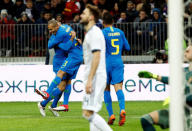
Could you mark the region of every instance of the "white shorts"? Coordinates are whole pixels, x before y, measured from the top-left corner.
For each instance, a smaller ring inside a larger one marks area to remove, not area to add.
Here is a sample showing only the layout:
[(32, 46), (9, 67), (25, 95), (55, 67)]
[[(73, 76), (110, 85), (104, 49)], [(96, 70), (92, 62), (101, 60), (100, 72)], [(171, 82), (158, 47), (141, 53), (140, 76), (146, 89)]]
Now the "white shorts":
[[(93, 90), (94, 91), (90, 94), (87, 94), (86, 91), (83, 98), (83, 102), (82, 109), (84, 110), (88, 110), (92, 111), (97, 112), (101, 109), (102, 105), (103, 98), (104, 94), (104, 91), (106, 87), (106, 74), (101, 73), (101, 74), (98, 73), (93, 80), (92, 86)], [(84, 84), (86, 85), (86, 80)]]

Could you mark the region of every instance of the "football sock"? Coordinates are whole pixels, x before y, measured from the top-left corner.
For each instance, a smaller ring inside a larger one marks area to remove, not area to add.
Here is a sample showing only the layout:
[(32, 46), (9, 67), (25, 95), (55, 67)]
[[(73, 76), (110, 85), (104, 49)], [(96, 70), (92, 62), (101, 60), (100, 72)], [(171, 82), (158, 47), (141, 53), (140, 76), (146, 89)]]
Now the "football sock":
[(110, 93), (110, 91), (104, 91), (104, 99), (105, 105), (107, 109), (109, 116), (110, 117), (113, 113), (112, 105), (112, 101)]
[(61, 89), (57, 88), (53, 90), (52, 93), (52, 95), (51, 93), (48, 99), (41, 102), (41, 104), (44, 108), (46, 106), (48, 102), (55, 98), (55, 97), (60, 95), (60, 94), (63, 92), (59, 90)]
[(125, 100), (124, 95), (122, 90), (121, 89), (116, 92), (119, 104), (120, 110), (121, 113), (121, 110), (125, 110)]
[(96, 113), (94, 113), (90, 118), (90, 123), (94, 124), (95, 128), (97, 128), (103, 131), (112, 131), (112, 129), (110, 127), (102, 117)]
[(66, 87), (64, 91), (64, 98), (63, 105), (68, 105), (68, 103), (71, 91), (71, 84), (67, 84), (69, 85), (66, 85)]
[(53, 108), (57, 107), (57, 104), (62, 95), (62, 94), (63, 93), (59, 94), (60, 95), (55, 97), (51, 106)]
[(56, 76), (53, 81), (52, 81), (50, 86), (49, 87), (46, 92), (50, 94), (52, 94), (50, 93), (54, 90), (53, 89), (57, 87), (57, 84), (58, 86), (61, 81), (61, 78), (57, 76)]
[(144, 131), (155, 131), (155, 128), (153, 127), (152, 118), (150, 118), (151, 120), (151, 122), (145, 118), (143, 116), (141, 119), (141, 123), (143, 130)]

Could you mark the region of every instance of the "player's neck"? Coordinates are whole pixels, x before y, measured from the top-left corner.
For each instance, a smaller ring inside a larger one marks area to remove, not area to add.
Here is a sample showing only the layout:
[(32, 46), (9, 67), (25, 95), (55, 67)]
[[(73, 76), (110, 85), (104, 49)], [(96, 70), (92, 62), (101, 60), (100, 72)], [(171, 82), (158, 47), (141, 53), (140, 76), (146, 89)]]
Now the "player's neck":
[(113, 26), (110, 24), (108, 25), (104, 25), (104, 28), (111, 27)]
[(96, 23), (94, 21), (90, 21), (85, 27), (86, 32), (88, 32), (89, 28), (90, 30), (92, 26), (93, 27)]

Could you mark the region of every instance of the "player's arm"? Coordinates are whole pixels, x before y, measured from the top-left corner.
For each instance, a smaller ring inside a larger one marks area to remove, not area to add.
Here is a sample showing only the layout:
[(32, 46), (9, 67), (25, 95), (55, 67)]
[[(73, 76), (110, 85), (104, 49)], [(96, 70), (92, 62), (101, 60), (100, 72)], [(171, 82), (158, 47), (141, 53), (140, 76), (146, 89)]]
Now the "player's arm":
[(88, 94), (92, 92), (92, 81), (94, 77), (100, 61), (100, 50), (96, 50), (91, 52), (93, 52), (93, 57), (91, 65), (91, 67), (88, 77), (88, 79), (86, 87), (86, 91)]
[(70, 40), (69, 40), (66, 42), (62, 42), (57, 46), (60, 48), (65, 51), (68, 51), (71, 47), (73, 44), (77, 43), (76, 39), (75, 41), (76, 33), (73, 31), (71, 31), (71, 36)]
[(123, 32), (121, 33), (123, 40), (123, 49), (127, 50), (128, 52), (130, 50), (130, 46), (126, 38), (124, 33)]
[(166, 84), (168, 84), (168, 77), (167, 76), (163, 76), (157, 75), (147, 71), (140, 71), (138, 74), (139, 77), (142, 78), (148, 78), (157, 79), (155, 80), (160, 81)]
[(87, 43), (90, 43), (90, 47), (93, 54), (93, 58), (92, 59), (90, 71), (89, 73), (87, 82), (86, 87), (86, 93), (90, 94), (92, 91), (92, 81), (96, 73), (96, 71), (98, 67), (100, 60), (100, 56), (101, 46), (102, 48), (101, 44), (103, 44), (103, 42), (99, 36), (100, 35), (95, 34), (97, 35), (95, 35), (91, 37), (89, 42)]
[[(48, 44), (48, 49), (50, 49), (54, 47), (56, 45), (57, 45), (62, 42), (64, 37), (65, 37), (66, 34), (63, 32), (58, 33), (56, 36), (55, 36), (49, 39)], [(52, 34), (52, 36), (53, 36), (53, 35)]]

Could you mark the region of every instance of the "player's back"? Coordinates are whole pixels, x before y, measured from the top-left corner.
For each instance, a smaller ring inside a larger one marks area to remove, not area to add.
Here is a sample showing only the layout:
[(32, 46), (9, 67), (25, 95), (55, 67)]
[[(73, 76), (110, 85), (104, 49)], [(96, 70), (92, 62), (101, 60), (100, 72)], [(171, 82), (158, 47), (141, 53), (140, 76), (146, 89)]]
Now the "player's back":
[[(69, 45), (64, 45), (59, 47), (63, 48), (67, 47), (69, 49), (65, 51), (68, 55), (68, 57), (72, 57), (78, 59), (83, 59), (83, 55), (82, 46), (81, 44), (77, 42), (76, 37), (71, 44), (71, 42), (67, 43)], [(67, 44), (65, 43), (71, 39), (71, 31), (73, 31), (73, 30), (69, 25), (63, 24), (62, 27), (65, 31), (65, 33), (66, 37), (64, 38), (62, 44)]]
[(106, 44), (106, 57), (107, 61), (116, 62), (121, 62), (122, 64), (122, 59), (121, 57), (123, 49), (128, 50), (130, 50), (130, 47), (128, 42), (125, 37), (124, 33), (120, 29), (110, 26), (111, 27), (107, 27), (102, 30), (105, 38)]

